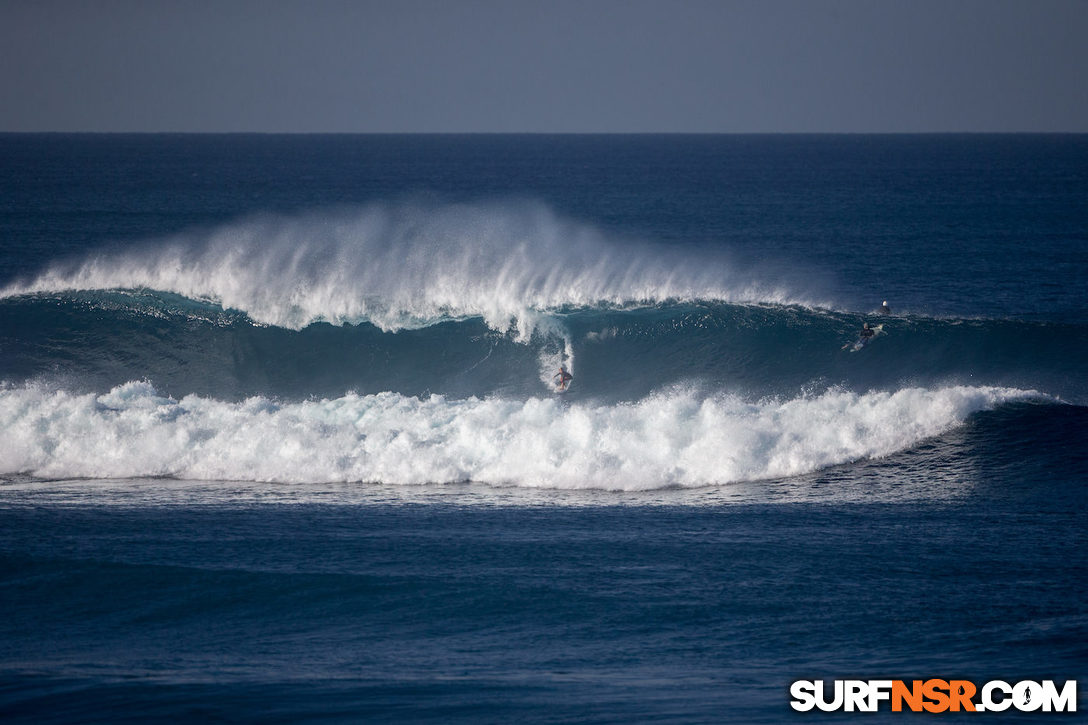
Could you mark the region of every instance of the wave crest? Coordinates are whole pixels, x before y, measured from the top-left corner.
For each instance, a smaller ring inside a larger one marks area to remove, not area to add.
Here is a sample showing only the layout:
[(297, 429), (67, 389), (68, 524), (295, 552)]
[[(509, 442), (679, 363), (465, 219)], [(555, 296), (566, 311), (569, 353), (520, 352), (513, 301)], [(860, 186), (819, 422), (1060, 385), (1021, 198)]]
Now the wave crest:
[(270, 217), (246, 220), (202, 234), (187, 234), (52, 266), (33, 279), (9, 285), (0, 292), (0, 297), (85, 290), (151, 289), (214, 303), (247, 313), (257, 323), (299, 329), (319, 320), (337, 324), (368, 321), (385, 330), (422, 327), (442, 320), (482, 317), (492, 328), (527, 340), (548, 313), (572, 306), (627, 306), (673, 300), (814, 305), (779, 286), (741, 276), (720, 251), (678, 254), (665, 247), (613, 239), (590, 226), (563, 219), (541, 204), (522, 203), (431, 206), (406, 203), (373, 205), (352, 213), (341, 212), (292, 218)]

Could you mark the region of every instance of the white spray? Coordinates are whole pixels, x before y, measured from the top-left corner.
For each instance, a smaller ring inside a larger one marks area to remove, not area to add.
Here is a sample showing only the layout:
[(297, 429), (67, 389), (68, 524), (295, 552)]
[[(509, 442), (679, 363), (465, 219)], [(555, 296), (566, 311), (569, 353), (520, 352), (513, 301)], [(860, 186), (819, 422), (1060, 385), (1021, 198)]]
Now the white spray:
[(103, 395), (80, 395), (31, 386), (0, 389), (0, 474), (23, 473), (52, 478), (173, 477), (190, 479), (298, 482), (374, 482), (408, 484), (470, 481), (531, 487), (634, 489), (712, 485), (796, 475), (859, 459), (892, 454), (959, 425), (970, 414), (1012, 400), (1040, 397), (1031, 391), (983, 387), (914, 388), (861, 395), (840, 391), (782, 401), (751, 403), (727, 395), (705, 396), (680, 388), (633, 403), (612, 405), (562, 404), (552, 398), (527, 400), (414, 398), (391, 393), (284, 404), (259, 397), (235, 404), (191, 395), (178, 401), (159, 394), (147, 383), (132, 382)]
[(666, 247), (610, 238), (588, 225), (562, 219), (541, 204), (522, 203), (432, 206), (405, 204), (374, 204), (361, 210), (291, 218), (269, 217), (246, 220), (203, 234), (184, 234), (51, 267), (35, 277), (0, 289), (0, 298), (23, 294), (112, 289), (151, 289), (209, 301), (247, 313), (255, 322), (297, 329), (319, 320), (336, 324), (369, 321), (385, 330), (421, 327), (448, 319), (482, 317), (492, 329), (513, 334), (523, 343), (563, 307), (604, 305), (617, 306), (700, 299), (744, 303), (817, 304), (772, 284), (735, 274), (721, 252), (674, 254)]

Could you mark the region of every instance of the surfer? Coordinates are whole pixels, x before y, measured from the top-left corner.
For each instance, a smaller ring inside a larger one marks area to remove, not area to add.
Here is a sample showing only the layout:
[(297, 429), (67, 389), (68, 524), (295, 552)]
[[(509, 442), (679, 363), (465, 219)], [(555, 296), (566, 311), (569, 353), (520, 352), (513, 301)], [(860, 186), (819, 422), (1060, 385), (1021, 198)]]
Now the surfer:
[(560, 366), (559, 371), (554, 377), (557, 381), (557, 390), (562, 391), (566, 390), (568, 383), (574, 377), (569, 373), (567, 372), (563, 366)]
[(891, 310), (889, 306), (887, 301), (885, 300), (882, 304), (880, 311), (881, 314), (887, 315), (891, 313)]
[(859, 338), (852, 344), (848, 342), (841, 348), (845, 350), (849, 349), (852, 353), (860, 350), (873, 340), (877, 334), (881, 333), (883, 328), (883, 324), (872, 327), (866, 322), (863, 327), (859, 332)]

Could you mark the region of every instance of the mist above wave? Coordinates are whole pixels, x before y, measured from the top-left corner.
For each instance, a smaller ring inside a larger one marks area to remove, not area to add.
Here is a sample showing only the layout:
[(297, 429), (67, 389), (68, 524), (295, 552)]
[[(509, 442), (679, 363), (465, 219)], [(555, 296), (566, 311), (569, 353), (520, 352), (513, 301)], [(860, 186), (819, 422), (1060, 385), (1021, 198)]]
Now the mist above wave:
[(447, 319), (482, 317), (491, 328), (527, 339), (550, 319), (547, 313), (570, 306), (625, 305), (696, 299), (746, 303), (810, 303), (778, 285), (738, 273), (724, 255), (706, 250), (697, 252), (611, 238), (591, 226), (561, 218), (545, 206), (528, 202), (438, 206), (408, 203), (374, 204), (353, 212), (341, 211), (297, 217), (264, 217), (245, 220), (204, 233), (188, 233), (54, 264), (32, 279), (8, 285), (0, 296), (85, 290), (145, 288), (172, 293), (242, 311), (258, 323), (298, 329), (320, 320), (336, 324), (368, 321), (385, 330), (419, 327)]
[(852, 393), (838, 390), (781, 401), (748, 402), (729, 395), (704, 396), (679, 387), (633, 403), (609, 405), (565, 404), (555, 399), (471, 399), (455, 401), (437, 395), (424, 399), (389, 393), (286, 404), (260, 397), (234, 403), (191, 395), (178, 400), (160, 395), (148, 382), (129, 382), (103, 395), (77, 394), (31, 385), (0, 390), (0, 474), (27, 473), (35, 476), (103, 478), (164, 476), (189, 479), (289, 482), (371, 482), (411, 484), (473, 481), (498, 485), (629, 490), (712, 485), (797, 475), (846, 462), (898, 452), (961, 424), (968, 415), (1013, 400), (1039, 397), (1032, 391), (985, 387), (906, 388), (893, 392)]

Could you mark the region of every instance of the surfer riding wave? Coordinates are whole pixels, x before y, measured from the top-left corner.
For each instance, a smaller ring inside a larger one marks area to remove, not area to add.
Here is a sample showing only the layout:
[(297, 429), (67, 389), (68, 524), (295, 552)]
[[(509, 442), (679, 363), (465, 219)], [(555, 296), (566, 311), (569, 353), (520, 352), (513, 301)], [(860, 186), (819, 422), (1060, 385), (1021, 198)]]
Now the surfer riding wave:
[(554, 377), (556, 381), (556, 390), (562, 392), (566, 390), (569, 384), (569, 381), (573, 379), (573, 376), (567, 372), (564, 366), (560, 366), (559, 371)]

